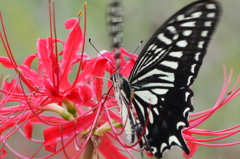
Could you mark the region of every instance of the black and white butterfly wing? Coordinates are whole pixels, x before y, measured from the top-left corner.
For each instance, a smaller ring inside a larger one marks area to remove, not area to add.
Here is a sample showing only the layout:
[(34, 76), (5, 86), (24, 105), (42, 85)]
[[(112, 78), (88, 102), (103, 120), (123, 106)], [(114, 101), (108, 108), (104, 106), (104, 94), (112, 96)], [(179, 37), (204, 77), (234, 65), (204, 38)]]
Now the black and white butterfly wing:
[[(189, 112), (193, 111), (193, 107), (191, 103), (192, 91), (189, 87), (197, 76), (200, 67), (208, 45), (209, 41), (218, 21), (220, 10), (219, 4), (215, 1), (210, 0), (208, 1), (198, 1), (190, 4), (175, 14), (160, 28), (157, 31), (152, 37), (142, 51), (128, 79), (133, 91), (134, 96), (131, 100), (137, 113), (139, 122), (137, 130), (138, 132), (138, 136), (143, 138), (141, 139), (140, 146), (144, 148), (149, 152), (153, 154), (158, 158), (161, 158), (164, 151), (175, 145), (179, 146), (189, 155), (189, 150), (182, 135), (182, 128), (189, 126), (188, 119)], [(140, 131), (144, 130), (145, 132), (142, 137)]]

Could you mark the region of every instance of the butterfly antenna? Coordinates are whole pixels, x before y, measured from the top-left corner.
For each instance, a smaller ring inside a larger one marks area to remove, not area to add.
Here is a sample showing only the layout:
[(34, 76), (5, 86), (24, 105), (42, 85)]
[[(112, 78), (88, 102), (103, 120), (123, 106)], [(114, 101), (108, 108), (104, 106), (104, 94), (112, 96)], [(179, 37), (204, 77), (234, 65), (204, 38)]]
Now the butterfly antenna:
[(115, 68), (109, 60), (109, 59), (106, 58), (94, 45), (91, 41), (91, 38), (89, 38), (89, 42), (91, 45), (100, 56), (107, 60), (112, 67)]
[(141, 45), (142, 45), (143, 41), (142, 39), (132, 54), (134, 55)]
[[(132, 55), (135, 55), (137, 50), (138, 50), (141, 45), (143, 42), (143, 41), (142, 39), (134, 51), (131, 55), (132, 56), (128, 57), (126, 61), (128, 62), (128, 61), (135, 56)], [(124, 67), (123, 65), (120, 70)]]

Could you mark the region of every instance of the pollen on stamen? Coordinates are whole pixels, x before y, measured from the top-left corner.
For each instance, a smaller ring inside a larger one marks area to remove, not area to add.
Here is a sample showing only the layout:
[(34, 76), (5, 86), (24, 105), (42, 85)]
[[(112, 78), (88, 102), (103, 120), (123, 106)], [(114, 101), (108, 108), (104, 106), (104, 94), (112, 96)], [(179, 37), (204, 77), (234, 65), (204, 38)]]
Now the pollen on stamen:
[(41, 90), (40, 89), (38, 86), (35, 86), (33, 87), (37, 90)]
[(6, 82), (10, 76), (11, 75), (7, 75), (4, 79), (3, 77), (3, 81)]
[(230, 91), (226, 94), (228, 95), (232, 94), (232, 91)]
[(87, 7), (87, 2), (84, 2), (83, 5), (84, 9), (88, 8)]
[(80, 10), (77, 15), (79, 17), (82, 15), (83, 11), (84, 10)]
[(22, 73), (21, 69), (17, 68), (16, 67), (17, 73), (17, 74), (22, 75)]

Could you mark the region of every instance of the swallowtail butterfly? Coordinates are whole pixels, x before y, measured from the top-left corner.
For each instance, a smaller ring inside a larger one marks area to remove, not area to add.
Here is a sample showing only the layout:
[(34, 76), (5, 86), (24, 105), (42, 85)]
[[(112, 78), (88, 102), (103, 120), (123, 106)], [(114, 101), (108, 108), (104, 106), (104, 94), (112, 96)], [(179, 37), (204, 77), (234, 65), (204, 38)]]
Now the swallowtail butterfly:
[[(141, 52), (131, 73), (127, 80), (120, 73), (120, 58), (120, 46), (122, 35), (122, 9), (120, 3), (121, 0), (109, 0), (109, 29), (112, 40), (112, 45), (115, 49), (115, 54), (117, 66), (116, 73), (112, 77), (116, 99), (121, 109), (122, 124), (126, 124), (125, 131), (126, 135), (130, 142), (134, 141), (135, 133), (140, 139), (140, 147), (152, 154), (157, 158), (161, 158), (164, 151), (169, 149), (173, 146), (178, 146), (185, 151), (186, 155), (190, 153), (189, 149), (182, 135), (183, 128), (189, 126), (188, 119), (189, 113), (193, 111), (191, 100), (193, 96), (193, 92), (190, 88), (196, 78), (204, 57), (209, 42), (218, 21), (220, 13), (220, 6), (215, 0), (204, 0), (191, 3), (179, 11), (167, 20), (156, 32), (151, 38)], [(135, 110), (137, 116), (133, 115)]]

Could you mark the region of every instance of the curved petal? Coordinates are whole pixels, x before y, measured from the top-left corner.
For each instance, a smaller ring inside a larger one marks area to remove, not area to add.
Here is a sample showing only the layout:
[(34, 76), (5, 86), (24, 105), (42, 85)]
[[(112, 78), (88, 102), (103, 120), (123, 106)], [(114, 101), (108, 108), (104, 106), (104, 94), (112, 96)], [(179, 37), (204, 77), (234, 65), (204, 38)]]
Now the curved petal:
[[(26, 65), (20, 65), (22, 66), (18, 66), (21, 71), (21, 73), (28, 84), (32, 86), (38, 86), (39, 88), (43, 88), (43, 81), (44, 79), (38, 76), (38, 74), (35, 70), (30, 68)], [(31, 89), (30, 87), (29, 89)]]
[(93, 113), (88, 115), (82, 116), (76, 119), (76, 122), (75, 120), (61, 126), (62, 127), (57, 126), (53, 126), (46, 129), (43, 132), (45, 143), (44, 141), (44, 146), (47, 151), (54, 152), (56, 151), (57, 141), (62, 138), (61, 137), (65, 138), (67, 137), (71, 137), (75, 136), (76, 133), (81, 132), (85, 130), (92, 124), (96, 113), (95, 112)]
[(132, 57), (131, 59), (129, 59), (123, 67), (123, 69), (121, 69), (121, 74), (126, 77), (128, 77), (130, 74), (134, 65), (135, 65), (135, 61)]
[(7, 151), (3, 148), (1, 148), (0, 157), (1, 158), (5, 158), (7, 154)]
[(82, 105), (87, 102), (87, 101), (91, 99), (92, 95), (92, 90), (90, 86), (86, 85), (81, 85), (77, 87), (75, 87), (75, 88), (71, 90), (70, 94), (69, 94), (65, 97), (74, 103), (77, 103), (78, 105)]
[(37, 44), (37, 54), (39, 61), (38, 70), (44, 72), (44, 76), (48, 79), (54, 80), (53, 79), (52, 77), (53, 73), (53, 60), (55, 59), (55, 55), (52, 53), (51, 48), (53, 51), (53, 45), (48, 43), (51, 42), (52, 39), (48, 38), (46, 39), (38, 39)]
[(105, 73), (108, 61), (106, 59), (102, 58), (95, 58), (91, 60), (88, 60), (84, 65), (84, 71), (80, 74), (78, 79), (79, 79), (78, 83), (86, 83), (86, 82), (90, 84), (93, 88), (93, 92), (95, 93), (95, 97), (98, 101), (102, 96), (103, 82), (103, 78)]
[(101, 143), (98, 148), (101, 153), (106, 159), (127, 159), (129, 158), (125, 156), (121, 153), (119, 151), (114, 145), (108, 138), (103, 138), (102, 142)]
[(32, 138), (33, 126), (30, 122), (27, 122), (24, 126), (24, 133), (27, 138), (30, 139)]
[(3, 87), (3, 90), (6, 92), (10, 92), (19, 93), (19, 94), (23, 93), (22, 89), (18, 86), (18, 84), (15, 79), (12, 79), (11, 82), (9, 82), (7, 81), (2, 83)]
[(67, 39), (64, 45), (63, 56), (63, 60), (61, 61), (61, 65), (63, 69), (63, 73), (61, 79), (61, 83), (60, 87), (64, 90), (69, 87), (68, 78), (68, 74), (72, 72), (72, 66), (78, 59), (78, 53), (83, 42), (84, 36), (83, 38), (82, 31), (79, 24), (78, 19), (74, 18), (73, 19), (69, 19), (65, 24), (66, 29), (72, 29), (68, 35)]
[(31, 65), (33, 61), (37, 56), (36, 54), (32, 54), (32, 55), (27, 56), (24, 61), (23, 64), (24, 65), (28, 65), (26, 66), (31, 67)]
[(52, 84), (50, 80), (46, 79), (45, 81), (44, 79), (44, 90), (47, 95), (48, 96), (52, 99), (54, 99), (56, 101), (61, 101), (64, 97), (60, 94), (60, 90), (59, 92), (56, 87)]
[(7, 68), (12, 68), (10, 69), (14, 68), (12, 64), (12, 63), (9, 58), (5, 57), (0, 57), (0, 62), (3, 66)]
[(138, 57), (138, 56), (132, 53), (127, 52), (125, 49), (121, 48), (120, 47), (121, 54), (134, 59), (136, 60)]

